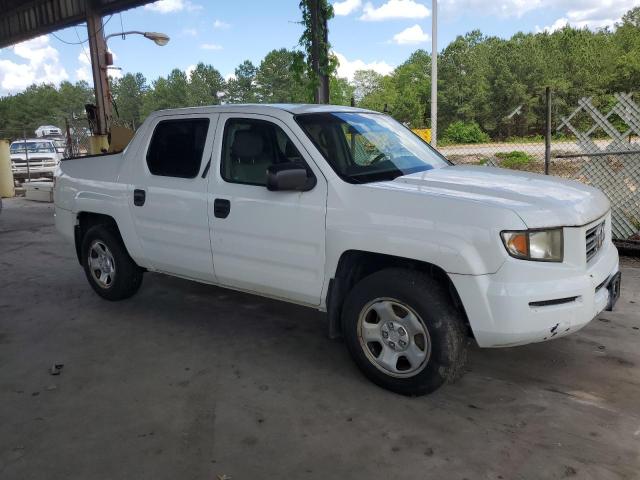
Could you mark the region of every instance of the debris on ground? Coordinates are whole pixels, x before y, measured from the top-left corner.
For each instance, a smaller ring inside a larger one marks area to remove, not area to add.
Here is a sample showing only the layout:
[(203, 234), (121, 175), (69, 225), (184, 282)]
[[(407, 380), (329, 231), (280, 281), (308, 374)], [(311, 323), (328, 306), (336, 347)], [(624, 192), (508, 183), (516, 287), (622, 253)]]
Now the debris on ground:
[(60, 375), (61, 372), (63, 367), (64, 367), (64, 364), (60, 363), (54, 363), (49, 372), (52, 375)]

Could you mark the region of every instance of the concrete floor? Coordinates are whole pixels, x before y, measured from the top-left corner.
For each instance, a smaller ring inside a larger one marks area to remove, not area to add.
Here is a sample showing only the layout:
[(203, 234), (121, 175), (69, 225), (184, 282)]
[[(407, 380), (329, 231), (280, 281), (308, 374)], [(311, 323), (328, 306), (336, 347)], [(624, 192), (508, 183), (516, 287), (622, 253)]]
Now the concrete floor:
[[(64, 244), (52, 226), (52, 206), (8, 199), (0, 218), (0, 479), (13, 479), (301, 479), (356, 478), (385, 479), (556, 479), (640, 479), (640, 262), (625, 261), (623, 291), (616, 312), (604, 314), (579, 333), (555, 341), (511, 349), (470, 351), (469, 371), (462, 380), (425, 398), (404, 398), (377, 388), (359, 375), (341, 342), (327, 340), (322, 315), (307, 309), (158, 275), (147, 275), (140, 293), (128, 302), (110, 303), (99, 299), (89, 287), (69, 245)], [(65, 363), (61, 376), (51, 376), (47, 371), (54, 362)]]

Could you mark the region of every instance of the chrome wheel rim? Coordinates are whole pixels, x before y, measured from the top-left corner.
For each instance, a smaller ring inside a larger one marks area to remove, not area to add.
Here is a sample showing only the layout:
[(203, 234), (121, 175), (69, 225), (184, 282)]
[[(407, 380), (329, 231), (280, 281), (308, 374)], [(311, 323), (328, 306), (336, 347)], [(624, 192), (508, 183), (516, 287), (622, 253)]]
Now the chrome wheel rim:
[(365, 305), (358, 318), (357, 332), (360, 345), (368, 360), (377, 368), (387, 374), (396, 377), (411, 377), (423, 370), (428, 363), (431, 351), (431, 340), (425, 324), (419, 315), (407, 304), (398, 300), (390, 298), (377, 298)]
[(113, 284), (116, 274), (115, 260), (112, 254), (106, 245), (101, 240), (94, 240), (90, 245), (88, 257), (88, 264), (92, 277), (99, 286), (106, 289), (110, 288)]

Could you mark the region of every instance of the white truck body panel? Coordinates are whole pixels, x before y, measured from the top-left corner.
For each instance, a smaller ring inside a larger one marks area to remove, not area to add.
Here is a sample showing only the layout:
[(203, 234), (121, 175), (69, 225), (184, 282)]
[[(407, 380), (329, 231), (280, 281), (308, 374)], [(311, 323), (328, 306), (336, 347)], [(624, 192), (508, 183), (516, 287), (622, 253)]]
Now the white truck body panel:
[[(608, 199), (599, 191), (577, 182), (486, 167), (444, 167), (380, 182), (353, 184), (341, 180), (294, 119), (294, 115), (313, 112), (367, 112), (347, 107), (284, 105), (250, 105), (189, 108), (156, 112), (145, 121), (124, 153), (62, 162), (58, 172), (55, 199), (57, 228), (70, 240), (80, 212), (100, 213), (114, 217), (130, 256), (143, 268), (281, 299), (326, 310), (329, 281), (334, 277), (342, 254), (352, 250), (390, 255), (432, 264), (446, 272), (457, 291), (480, 347), (506, 346), (545, 340), (580, 329), (606, 307), (605, 291), (595, 289), (618, 271), (618, 253), (612, 243)], [(318, 181), (313, 189), (305, 192), (274, 192), (260, 186), (229, 183), (222, 178), (220, 167), (224, 125), (229, 118), (257, 118), (277, 124), (297, 147)], [(151, 176), (144, 160), (154, 126), (163, 118), (210, 118), (210, 125), (199, 174), (193, 180)], [(561, 263), (533, 262), (510, 257), (500, 239), (500, 231), (563, 227), (565, 257)], [(596, 256), (587, 263), (585, 252), (585, 231), (606, 218), (606, 242)], [(214, 216), (214, 199), (230, 200), (232, 213), (225, 219)], [(533, 307), (528, 303), (575, 296), (575, 300), (561, 305)], [(144, 187), (148, 199), (144, 207), (133, 206), (133, 190)]]

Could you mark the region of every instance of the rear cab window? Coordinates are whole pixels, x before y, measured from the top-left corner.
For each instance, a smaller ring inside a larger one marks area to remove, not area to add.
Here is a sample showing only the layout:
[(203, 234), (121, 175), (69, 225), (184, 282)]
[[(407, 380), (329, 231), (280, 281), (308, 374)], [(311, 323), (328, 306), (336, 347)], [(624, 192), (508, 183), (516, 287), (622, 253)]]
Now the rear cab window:
[(161, 120), (155, 127), (146, 155), (147, 167), (152, 175), (169, 177), (186, 178), (194, 178), (198, 175), (202, 162), (202, 158), (209, 127), (209, 118), (190, 118), (188, 119), (173, 119)]

